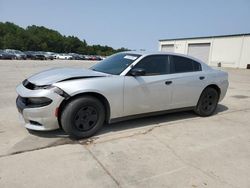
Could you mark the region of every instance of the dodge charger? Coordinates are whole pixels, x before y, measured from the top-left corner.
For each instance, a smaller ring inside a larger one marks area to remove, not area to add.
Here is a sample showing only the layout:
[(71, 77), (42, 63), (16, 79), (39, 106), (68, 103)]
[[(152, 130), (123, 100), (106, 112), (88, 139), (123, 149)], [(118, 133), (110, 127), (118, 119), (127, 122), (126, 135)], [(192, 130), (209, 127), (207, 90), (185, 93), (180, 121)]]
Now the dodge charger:
[(16, 89), (18, 96), (16, 102), (21, 120), (26, 128), (39, 131), (45, 131), (61, 128), (70, 136), (78, 139), (92, 136), (106, 123), (111, 123), (129, 119), (165, 113), (182, 110), (192, 110), (197, 114), (204, 117), (212, 115), (215, 111), (218, 103), (224, 98), (228, 87), (228, 75), (226, 72), (214, 69), (197, 59), (184, 55), (173, 53), (166, 53), (160, 52), (152, 53), (127, 51), (115, 54), (105, 59), (88, 69), (80, 68), (56, 68), (40, 72), (24, 80)]

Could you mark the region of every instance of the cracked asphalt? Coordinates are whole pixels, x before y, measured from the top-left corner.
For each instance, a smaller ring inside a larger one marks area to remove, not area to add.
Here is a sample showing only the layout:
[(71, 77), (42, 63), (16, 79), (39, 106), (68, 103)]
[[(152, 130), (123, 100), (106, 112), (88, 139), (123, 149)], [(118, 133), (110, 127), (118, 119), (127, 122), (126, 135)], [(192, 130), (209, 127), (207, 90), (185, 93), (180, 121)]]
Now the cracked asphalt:
[(90, 67), (95, 62), (77, 61), (15, 61), (1, 60), (0, 65), (0, 145), (0, 187), (4, 188), (21, 187), (19, 188), (34, 187), (94, 187), (162, 187), (181, 188), (185, 187), (238, 188), (250, 188), (250, 77), (250, 70), (242, 69), (225, 69), (229, 74), (230, 85), (226, 97), (219, 105), (215, 115), (207, 118), (201, 118), (190, 112), (183, 112), (132, 120), (104, 126), (103, 130), (92, 138), (78, 141), (72, 140), (62, 131), (40, 132), (28, 131), (19, 124), (17, 111), (15, 107), (15, 86), (28, 76), (36, 72), (53, 67), (71, 66), (76, 67)]

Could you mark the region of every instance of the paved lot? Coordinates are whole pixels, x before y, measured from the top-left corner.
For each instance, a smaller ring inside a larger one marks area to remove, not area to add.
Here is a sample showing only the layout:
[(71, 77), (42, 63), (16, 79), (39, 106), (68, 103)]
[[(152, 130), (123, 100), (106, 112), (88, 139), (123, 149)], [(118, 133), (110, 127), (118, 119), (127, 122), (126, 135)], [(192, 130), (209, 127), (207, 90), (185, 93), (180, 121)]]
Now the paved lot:
[(221, 102), (215, 115), (208, 118), (201, 118), (196, 116), (191, 112), (184, 112), (134, 120), (105, 126), (103, 130), (96, 136), (88, 140), (75, 141), (71, 140), (61, 130), (43, 133), (29, 132), (18, 124), (18, 113), (15, 108), (15, 86), (29, 75), (41, 70), (53, 67), (69, 66), (78, 67), (88, 67), (94, 63), (79, 61), (35, 61), (0, 61), (0, 173), (0, 188), (23, 187), (128, 187), (210, 187), (214, 188), (229, 187), (250, 188), (250, 74), (250, 70), (226, 69), (229, 73), (230, 85), (226, 98)]

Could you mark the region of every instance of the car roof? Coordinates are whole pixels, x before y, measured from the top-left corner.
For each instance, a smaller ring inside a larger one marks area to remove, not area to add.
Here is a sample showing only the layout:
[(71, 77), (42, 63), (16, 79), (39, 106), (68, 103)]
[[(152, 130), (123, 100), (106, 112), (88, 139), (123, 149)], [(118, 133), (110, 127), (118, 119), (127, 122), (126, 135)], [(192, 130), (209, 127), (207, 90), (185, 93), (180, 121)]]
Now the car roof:
[(154, 51), (153, 51), (125, 51), (121, 53), (128, 53), (132, 54), (145, 55), (145, 56), (150, 55), (174, 55), (186, 57), (190, 58), (194, 58), (193, 57), (183, 54), (171, 52)]
[(170, 52), (153, 51), (152, 51), (125, 51), (121, 53), (127, 53), (141, 55), (145, 56), (152, 55), (173, 55), (185, 57), (192, 59), (196, 61), (197, 61), (201, 62), (202, 61), (194, 57), (187, 55), (178, 53)]

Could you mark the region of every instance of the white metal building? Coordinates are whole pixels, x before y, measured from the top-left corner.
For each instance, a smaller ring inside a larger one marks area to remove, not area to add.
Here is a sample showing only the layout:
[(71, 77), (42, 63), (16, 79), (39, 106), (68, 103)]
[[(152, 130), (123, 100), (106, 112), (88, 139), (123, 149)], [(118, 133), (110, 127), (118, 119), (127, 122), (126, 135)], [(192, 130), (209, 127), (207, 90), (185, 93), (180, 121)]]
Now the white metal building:
[(208, 64), (214, 66), (218, 66), (219, 63), (223, 67), (246, 68), (250, 65), (250, 33), (245, 34), (226, 35), (218, 36), (199, 37), (191, 38), (185, 38), (167, 39), (159, 40), (159, 50), (162, 51), (172, 52), (184, 54), (192, 56), (202, 60)]

